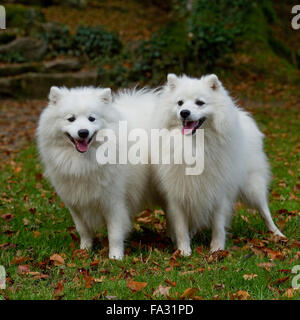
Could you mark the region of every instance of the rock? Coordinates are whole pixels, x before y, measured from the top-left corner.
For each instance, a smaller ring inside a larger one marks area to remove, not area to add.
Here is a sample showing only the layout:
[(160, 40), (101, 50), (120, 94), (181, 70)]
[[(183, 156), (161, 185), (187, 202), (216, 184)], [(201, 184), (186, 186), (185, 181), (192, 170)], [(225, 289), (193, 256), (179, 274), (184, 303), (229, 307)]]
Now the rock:
[(71, 59), (63, 59), (46, 62), (44, 64), (44, 68), (45, 72), (63, 72), (74, 71), (78, 71), (80, 70), (82, 66), (78, 59), (74, 58), (69, 58)]
[(17, 4), (7, 4), (9, 5), (5, 5), (6, 13), (6, 22), (7, 26), (19, 28), (26, 31), (29, 26), (35, 23), (42, 22), (46, 21), (45, 20), (45, 18), (41, 10), (37, 8), (30, 8)]
[(47, 44), (43, 41), (38, 39), (27, 37), (22, 37), (24, 38), (19, 38), (7, 44), (3, 45), (0, 46), (0, 54), (12, 54), (19, 53), (25, 61), (39, 61), (45, 56), (47, 48)]
[(53, 4), (53, 0), (9, 0), (10, 3), (23, 4), (29, 6), (48, 6)]
[(0, 44), (6, 44), (16, 39), (17, 34), (14, 30), (10, 30), (8, 29), (6, 30), (1, 30), (0, 35)]
[(46, 98), (49, 93), (50, 87), (54, 85), (57, 86), (76, 87), (77, 86), (95, 86), (99, 85), (99, 80), (96, 71), (81, 71), (83, 72), (67, 73), (29, 73), (17, 76), (4, 78), (0, 78), (0, 97), (21, 98), (32, 98), (30, 99), (39, 98)]
[(58, 0), (54, 0), (53, 2), (59, 4), (61, 4), (73, 7), (82, 8), (86, 8), (88, 1), (86, 0), (67, 0), (63, 1), (63, 4), (62, 1)]
[(52, 53), (56, 52), (61, 53), (65, 53), (72, 49), (72, 47), (73, 39), (68, 26), (55, 22), (46, 22), (41, 25), (42, 29), (41, 33), (44, 39), (47, 43), (48, 48), (48, 52)]
[(0, 65), (0, 77), (8, 76), (12, 76), (30, 72), (38, 72), (42, 71), (44, 67), (42, 63), (24, 63), (22, 64), (12, 64)]

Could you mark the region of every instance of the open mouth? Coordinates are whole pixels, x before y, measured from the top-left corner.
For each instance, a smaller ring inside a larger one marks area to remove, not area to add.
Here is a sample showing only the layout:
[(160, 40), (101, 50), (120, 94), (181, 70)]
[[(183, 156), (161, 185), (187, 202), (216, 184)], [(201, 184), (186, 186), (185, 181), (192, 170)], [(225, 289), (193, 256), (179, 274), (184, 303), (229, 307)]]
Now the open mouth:
[(87, 139), (83, 139), (79, 140), (75, 139), (67, 132), (66, 131), (66, 135), (74, 145), (77, 151), (81, 153), (84, 153), (88, 151), (89, 145), (95, 135), (95, 133), (90, 137), (92, 138)]
[(196, 121), (182, 120), (182, 134), (185, 135), (191, 135), (195, 134), (196, 130), (201, 127), (201, 126), (204, 122), (207, 119), (204, 117)]

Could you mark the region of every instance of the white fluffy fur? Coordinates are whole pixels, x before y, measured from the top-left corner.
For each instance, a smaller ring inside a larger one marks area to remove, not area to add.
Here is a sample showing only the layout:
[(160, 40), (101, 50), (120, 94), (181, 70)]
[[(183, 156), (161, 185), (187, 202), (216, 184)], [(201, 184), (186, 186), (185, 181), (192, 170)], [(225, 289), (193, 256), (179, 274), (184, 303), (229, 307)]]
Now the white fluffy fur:
[[(71, 89), (52, 87), (49, 96), (49, 104), (41, 115), (37, 132), (39, 150), (45, 169), (45, 175), (50, 179), (58, 194), (70, 210), (72, 216), (81, 239), (80, 248), (90, 249), (95, 231), (105, 225), (107, 226), (109, 242), (109, 257), (119, 259), (123, 258), (123, 245), (125, 237), (130, 228), (130, 216), (145, 208), (145, 200), (150, 200), (151, 196), (149, 187), (150, 179), (149, 166), (135, 165), (99, 165), (96, 160), (97, 141), (93, 139), (87, 152), (79, 153), (66, 135), (67, 131), (73, 138), (77, 138), (78, 129), (88, 129), (91, 136), (99, 130), (106, 128), (114, 129), (117, 133), (118, 120), (131, 119), (130, 109), (140, 104), (142, 93), (136, 92), (121, 93), (115, 100), (114, 105), (110, 104), (112, 99), (110, 89), (82, 88)], [(128, 125), (129, 130), (136, 126), (135, 118), (137, 122), (142, 122), (143, 114), (136, 109), (135, 117)], [(67, 119), (74, 114), (76, 121), (70, 123)], [(87, 119), (91, 114), (96, 119), (93, 123)], [(128, 118), (123, 110), (128, 110)]]
[[(178, 247), (184, 255), (191, 255), (190, 236), (203, 228), (212, 228), (211, 251), (216, 251), (225, 247), (226, 227), (229, 227), (234, 204), (239, 196), (248, 204), (254, 208), (259, 210), (269, 230), (278, 235), (283, 236), (273, 222), (267, 203), (267, 188), (270, 176), (268, 163), (263, 150), (263, 135), (259, 130), (254, 121), (247, 113), (236, 106), (218, 79), (216, 75), (205, 76), (200, 79), (194, 79), (186, 76), (180, 77), (170, 74), (168, 78), (168, 83), (164, 86), (160, 95), (160, 100), (153, 114), (157, 127), (171, 130), (181, 128), (180, 111), (184, 109), (191, 111), (190, 117), (194, 120), (206, 117), (206, 121), (200, 126), (204, 129), (204, 170), (201, 175), (193, 176), (185, 175), (185, 165), (161, 165), (153, 166), (160, 187), (167, 197), (167, 216), (173, 238), (175, 238)], [(194, 103), (197, 99), (204, 102), (204, 106), (199, 106)], [(176, 103), (182, 99), (184, 103), (181, 107)], [(196, 137), (191, 135), (190, 140)]]

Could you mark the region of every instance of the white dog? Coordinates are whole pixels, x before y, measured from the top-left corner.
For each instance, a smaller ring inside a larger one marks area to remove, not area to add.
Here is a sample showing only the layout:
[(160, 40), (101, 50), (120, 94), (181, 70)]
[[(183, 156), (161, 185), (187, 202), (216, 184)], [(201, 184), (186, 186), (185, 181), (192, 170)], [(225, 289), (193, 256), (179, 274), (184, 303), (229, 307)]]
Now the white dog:
[(259, 130), (254, 121), (247, 113), (236, 106), (218, 79), (216, 75), (209, 75), (197, 80), (186, 76), (178, 77), (173, 74), (169, 74), (167, 84), (163, 87), (160, 97), (160, 101), (153, 115), (157, 121), (157, 127), (172, 130), (179, 129), (190, 139), (195, 139), (195, 133), (198, 128), (204, 129), (204, 171), (199, 175), (185, 175), (185, 164), (169, 164), (154, 166), (159, 184), (167, 198), (167, 216), (171, 229), (172, 234), (176, 241), (178, 249), (185, 255), (191, 255), (190, 237), (202, 228), (212, 228), (211, 252), (225, 248), (226, 227), (229, 227), (234, 204), (239, 196), (252, 207), (259, 210), (269, 230), (280, 236), (283, 236), (273, 222), (267, 203), (267, 188), (270, 176), (268, 163), (263, 150), (263, 135)]
[[(37, 132), (39, 151), (45, 167), (45, 174), (50, 179), (58, 194), (70, 210), (72, 216), (81, 239), (80, 248), (85, 249), (90, 249), (95, 231), (106, 224), (108, 230), (109, 250), (109, 258), (122, 259), (123, 255), (124, 239), (131, 226), (130, 216), (141, 211), (146, 206), (145, 201), (150, 201), (151, 191), (149, 166), (143, 165), (134, 166), (129, 164), (122, 165), (114, 164), (99, 165), (96, 159), (96, 150), (99, 144), (95, 137), (99, 130), (107, 128), (115, 131), (117, 138), (119, 121), (126, 119), (121, 115), (127, 114), (123, 110), (129, 110), (134, 105), (139, 105), (143, 95), (137, 92), (120, 94), (116, 99), (114, 107), (112, 103), (111, 89), (81, 88), (71, 89), (52, 87), (49, 96), (49, 104), (41, 115)], [(142, 122), (143, 113), (140, 112), (140, 117), (137, 113), (129, 124), (128, 131), (135, 126), (135, 120)]]

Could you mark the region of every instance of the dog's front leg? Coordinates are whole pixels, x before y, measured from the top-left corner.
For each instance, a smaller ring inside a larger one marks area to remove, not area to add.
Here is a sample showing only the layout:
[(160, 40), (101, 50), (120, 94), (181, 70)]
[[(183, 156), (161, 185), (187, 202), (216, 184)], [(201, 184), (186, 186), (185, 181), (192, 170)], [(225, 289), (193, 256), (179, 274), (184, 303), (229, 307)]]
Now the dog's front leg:
[(229, 218), (232, 213), (232, 209), (228, 200), (224, 198), (218, 205), (213, 215), (212, 224), (212, 238), (210, 246), (210, 251), (213, 252), (220, 250), (225, 250), (226, 232), (225, 227), (227, 226)]
[(76, 209), (72, 208), (72, 210), (70, 207), (70, 211), (74, 222), (76, 227), (76, 229), (80, 236), (80, 249), (84, 249), (89, 250), (92, 248), (93, 240), (93, 233), (87, 225), (83, 220), (80, 214)]
[(109, 259), (121, 260), (124, 256), (124, 244), (125, 238), (130, 229), (131, 223), (129, 214), (128, 210), (125, 205), (121, 204), (115, 203), (111, 208), (106, 218), (108, 234), (109, 248)]
[(188, 218), (185, 214), (180, 205), (175, 202), (171, 201), (170, 202), (168, 206), (167, 212), (167, 216), (168, 214), (171, 229), (175, 234), (175, 236), (177, 247), (181, 252), (182, 256), (190, 256), (191, 254), (190, 241), (189, 231)]

